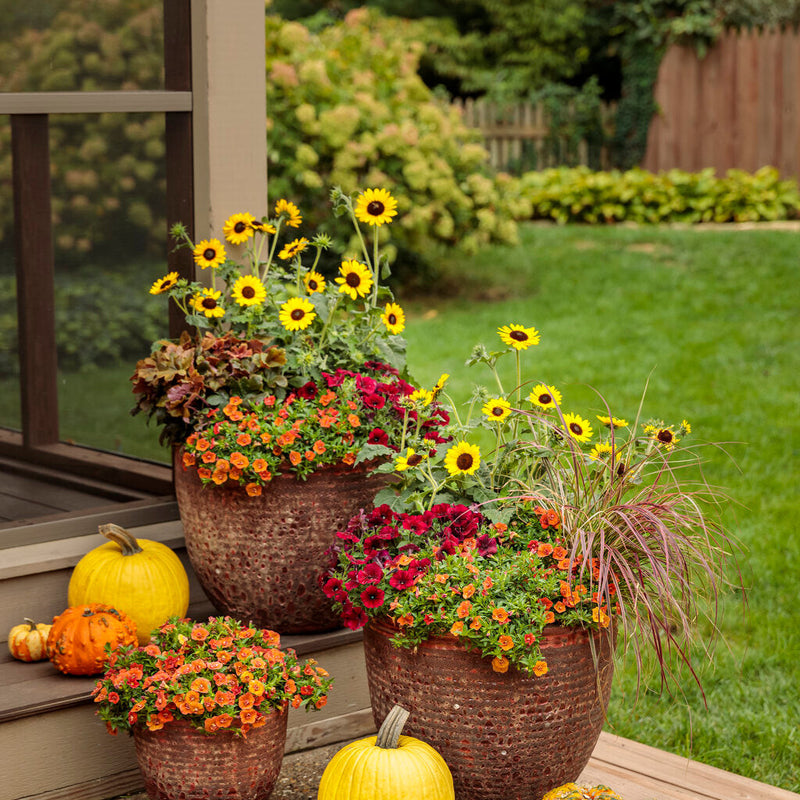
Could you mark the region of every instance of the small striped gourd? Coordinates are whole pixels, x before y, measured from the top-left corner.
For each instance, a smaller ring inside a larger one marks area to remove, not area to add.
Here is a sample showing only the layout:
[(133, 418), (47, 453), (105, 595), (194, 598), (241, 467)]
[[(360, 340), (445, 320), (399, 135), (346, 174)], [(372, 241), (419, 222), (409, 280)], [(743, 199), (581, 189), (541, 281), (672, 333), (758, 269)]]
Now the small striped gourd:
[(385, 719), (377, 735), (350, 743), (337, 753), (324, 769), (318, 792), (318, 800), (454, 800), (453, 780), (450, 771), (441, 755), (432, 747), (418, 739), (400, 734), (410, 712), (395, 705)]
[(603, 785), (598, 785), (590, 787), (577, 785), (574, 783), (569, 783), (550, 791), (544, 796), (543, 800), (622, 800), (621, 796), (609, 788)]
[(8, 636), (8, 647), (13, 658), (27, 662), (41, 661), (47, 658), (46, 645), (47, 638), (52, 625), (35, 622), (31, 619), (25, 618), (23, 624), (12, 627)]

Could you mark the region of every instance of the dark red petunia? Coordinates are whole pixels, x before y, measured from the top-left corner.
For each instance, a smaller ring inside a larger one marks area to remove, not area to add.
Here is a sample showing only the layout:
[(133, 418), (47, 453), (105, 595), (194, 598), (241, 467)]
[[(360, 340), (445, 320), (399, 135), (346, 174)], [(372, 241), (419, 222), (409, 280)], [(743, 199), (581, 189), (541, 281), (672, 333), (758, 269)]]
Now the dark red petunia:
[(387, 433), (381, 428), (374, 428), (368, 436), (367, 444), (389, 446), (389, 438)]
[(378, 608), (383, 604), (385, 595), (384, 591), (376, 586), (372, 585), (366, 587), (360, 594), (361, 601), (364, 607), (372, 609)]
[(414, 581), (416, 576), (416, 572), (411, 570), (397, 570), (391, 577), (389, 582), (392, 587), (401, 591), (409, 589), (414, 585)]

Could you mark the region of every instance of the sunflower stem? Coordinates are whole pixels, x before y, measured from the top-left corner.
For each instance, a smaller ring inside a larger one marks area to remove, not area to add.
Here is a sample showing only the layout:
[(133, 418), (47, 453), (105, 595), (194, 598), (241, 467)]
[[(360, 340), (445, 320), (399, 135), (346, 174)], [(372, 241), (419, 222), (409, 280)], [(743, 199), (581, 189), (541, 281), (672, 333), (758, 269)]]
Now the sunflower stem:
[(379, 227), (374, 225), (373, 269), (373, 282), (372, 307), (376, 309), (377, 305), (379, 280)]
[(270, 249), (267, 262), (265, 263), (263, 272), (260, 276), (262, 282), (265, 282), (268, 273), (271, 266), (278, 241), (283, 219), (279, 218), (276, 223), (276, 229)]

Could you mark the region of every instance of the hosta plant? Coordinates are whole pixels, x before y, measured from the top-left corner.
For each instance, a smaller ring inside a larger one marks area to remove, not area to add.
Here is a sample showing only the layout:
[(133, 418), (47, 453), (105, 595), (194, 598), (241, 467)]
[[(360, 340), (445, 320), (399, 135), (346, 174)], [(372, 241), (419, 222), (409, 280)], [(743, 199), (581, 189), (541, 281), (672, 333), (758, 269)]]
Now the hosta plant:
[(267, 716), (288, 704), (293, 708), (320, 709), (326, 704), (331, 681), (327, 672), (312, 659), (300, 663), (292, 649), (280, 649), (280, 636), (273, 631), (257, 628), (228, 617), (212, 617), (205, 621), (173, 618), (152, 633), (150, 642), (144, 646), (119, 648), (112, 656), (104, 675), (98, 680), (93, 694), (98, 714), (106, 722), (110, 732), (131, 731), (136, 727), (156, 731), (176, 720), (187, 720), (195, 727), (210, 734), (230, 730), (240, 736), (263, 725)]

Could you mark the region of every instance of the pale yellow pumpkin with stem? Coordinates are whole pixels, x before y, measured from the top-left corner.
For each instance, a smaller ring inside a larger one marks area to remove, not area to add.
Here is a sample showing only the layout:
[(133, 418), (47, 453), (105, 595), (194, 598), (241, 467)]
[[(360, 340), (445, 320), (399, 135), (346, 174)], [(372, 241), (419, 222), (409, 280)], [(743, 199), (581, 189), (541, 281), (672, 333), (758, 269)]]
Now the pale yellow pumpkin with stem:
[(111, 523), (98, 526), (100, 533), (110, 540), (83, 556), (74, 569), (68, 588), (68, 606), (100, 603), (115, 607), (135, 621), (139, 644), (147, 644), (151, 631), (173, 616), (185, 617), (189, 601), (189, 586), (187, 574), (177, 555), (168, 547), (162, 543), (146, 539), (138, 539), (120, 526)]
[(439, 753), (427, 743), (413, 737), (400, 734), (409, 714), (407, 710), (395, 705), (386, 717), (377, 735), (353, 742), (336, 753), (324, 770), (318, 792), (318, 800), (454, 800), (453, 780), (449, 768)]

